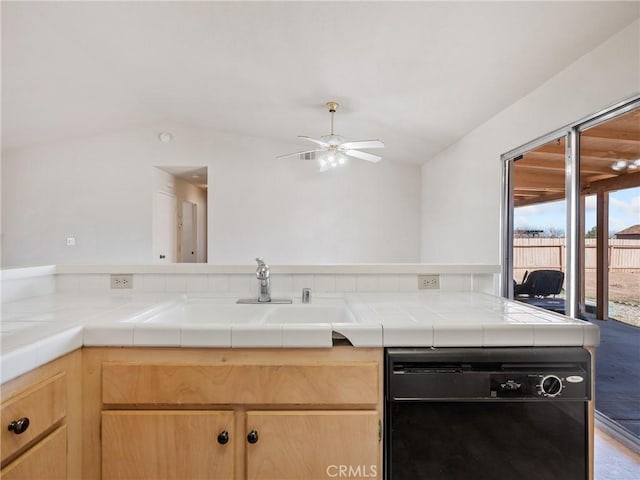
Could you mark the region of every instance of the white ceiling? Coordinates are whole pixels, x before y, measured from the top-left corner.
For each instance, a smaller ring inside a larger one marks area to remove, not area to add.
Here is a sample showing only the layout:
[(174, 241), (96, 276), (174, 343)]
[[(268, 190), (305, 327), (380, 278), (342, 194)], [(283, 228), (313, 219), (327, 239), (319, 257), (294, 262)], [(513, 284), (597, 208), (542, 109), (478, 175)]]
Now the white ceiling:
[(329, 132), (329, 118), (323, 103), (333, 99), (343, 104), (336, 117), (336, 132), (352, 140), (379, 138), (385, 142), (384, 159), (421, 163), (535, 88), (639, 16), (639, 2), (363, 2), (260, 2), (2, 2), (2, 135), (3, 149), (125, 128), (174, 122), (284, 141), (287, 153), (309, 147), (295, 135), (319, 136)]

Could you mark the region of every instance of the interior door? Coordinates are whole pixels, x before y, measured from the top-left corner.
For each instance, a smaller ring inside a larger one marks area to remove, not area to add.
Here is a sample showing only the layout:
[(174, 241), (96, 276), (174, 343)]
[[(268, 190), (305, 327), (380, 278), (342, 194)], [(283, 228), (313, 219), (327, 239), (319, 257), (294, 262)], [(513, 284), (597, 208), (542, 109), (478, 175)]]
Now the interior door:
[(182, 201), (181, 244), (181, 262), (186, 263), (193, 263), (197, 262), (197, 204), (187, 201)]
[[(109, 411), (102, 413), (102, 480), (119, 479), (137, 480), (178, 479), (183, 480), (212, 478), (218, 480), (233, 479), (234, 444), (233, 439), (234, 413), (230, 411)], [(225, 430), (228, 434), (226, 442), (220, 440), (220, 436)]]
[(248, 480), (325, 480), (329, 478), (358, 478), (381, 479), (379, 428), (379, 414), (375, 411), (247, 411), (247, 432), (255, 432), (255, 437), (247, 440), (246, 471)]
[(156, 213), (154, 221), (154, 236), (153, 240), (154, 250), (154, 261), (158, 263), (172, 263), (176, 262), (177, 241), (177, 201), (175, 195), (160, 191), (156, 195)]

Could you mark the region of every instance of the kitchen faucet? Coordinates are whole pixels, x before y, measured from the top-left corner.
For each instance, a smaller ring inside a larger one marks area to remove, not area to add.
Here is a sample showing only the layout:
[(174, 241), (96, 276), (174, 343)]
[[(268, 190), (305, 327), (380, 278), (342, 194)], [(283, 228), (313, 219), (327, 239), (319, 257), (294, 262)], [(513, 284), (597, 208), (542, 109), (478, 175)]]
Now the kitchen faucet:
[(259, 283), (259, 294), (258, 298), (242, 298), (237, 300), (236, 303), (241, 304), (292, 304), (292, 299), (280, 299), (271, 297), (270, 268), (261, 258), (255, 258), (258, 265), (255, 275)]
[(261, 258), (256, 258), (258, 265), (256, 272), (256, 276), (259, 282), (259, 289), (260, 287), (258, 302), (271, 302), (270, 268)]

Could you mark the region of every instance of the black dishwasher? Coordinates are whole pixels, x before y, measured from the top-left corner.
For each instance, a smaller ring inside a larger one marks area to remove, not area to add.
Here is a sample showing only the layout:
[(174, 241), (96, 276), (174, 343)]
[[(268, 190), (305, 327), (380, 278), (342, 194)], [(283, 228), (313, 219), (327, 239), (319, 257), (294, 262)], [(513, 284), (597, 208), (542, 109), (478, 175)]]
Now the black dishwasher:
[(588, 401), (590, 397), (590, 352), (578, 347), (545, 347), (536, 348), (387, 348), (385, 360), (385, 479), (392, 480), (583, 480), (588, 478)]

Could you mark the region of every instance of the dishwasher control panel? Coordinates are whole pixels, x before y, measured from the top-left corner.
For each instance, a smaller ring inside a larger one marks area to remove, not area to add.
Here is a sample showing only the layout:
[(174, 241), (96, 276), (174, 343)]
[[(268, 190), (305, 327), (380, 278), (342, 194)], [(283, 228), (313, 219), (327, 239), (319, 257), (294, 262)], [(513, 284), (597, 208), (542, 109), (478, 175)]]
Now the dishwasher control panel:
[(460, 349), (425, 350), (411, 349), (388, 349), (386, 360), (386, 379), (388, 399), (392, 401), (430, 401), (474, 399), (481, 400), (537, 400), (590, 399), (590, 353), (582, 348), (555, 348), (537, 349), (533, 348), (491, 349)]
[(514, 373), (493, 372), (489, 373), (489, 397), (494, 398), (513, 398), (521, 397), (530, 398), (534, 397), (551, 398), (583, 398), (587, 396), (587, 390), (588, 380), (585, 372), (574, 369), (567, 372), (562, 371), (524, 374), (518, 372)]

